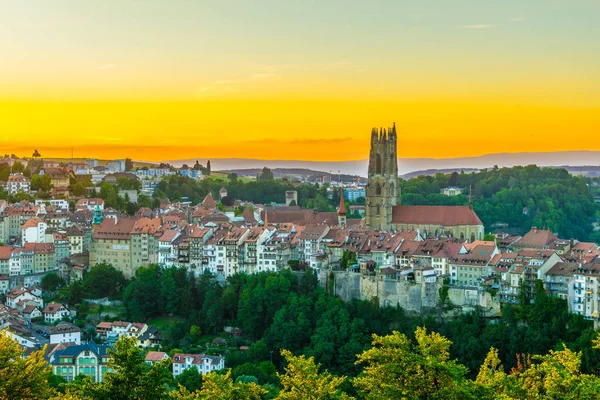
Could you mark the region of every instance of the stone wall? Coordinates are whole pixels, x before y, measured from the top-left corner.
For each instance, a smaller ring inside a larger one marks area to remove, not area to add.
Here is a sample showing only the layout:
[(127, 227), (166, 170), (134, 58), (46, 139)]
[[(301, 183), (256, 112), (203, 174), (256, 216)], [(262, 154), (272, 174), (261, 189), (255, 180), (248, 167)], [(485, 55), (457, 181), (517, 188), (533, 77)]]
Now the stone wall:
[[(334, 295), (338, 296), (345, 301), (356, 299), (370, 301), (377, 299), (380, 306), (401, 307), (407, 311), (419, 313), (428, 309), (435, 309), (439, 300), (439, 290), (442, 282), (420, 284), (408, 281), (384, 279), (380, 276), (367, 276), (353, 272), (333, 272), (333, 282), (330, 281), (331, 275), (321, 274), (321, 284), (332, 289)], [(480, 307), (486, 316), (500, 316), (500, 305), (498, 297), (492, 297), (489, 292), (467, 288), (450, 288), (448, 293), (451, 303), (460, 308), (458, 312), (467, 312)]]

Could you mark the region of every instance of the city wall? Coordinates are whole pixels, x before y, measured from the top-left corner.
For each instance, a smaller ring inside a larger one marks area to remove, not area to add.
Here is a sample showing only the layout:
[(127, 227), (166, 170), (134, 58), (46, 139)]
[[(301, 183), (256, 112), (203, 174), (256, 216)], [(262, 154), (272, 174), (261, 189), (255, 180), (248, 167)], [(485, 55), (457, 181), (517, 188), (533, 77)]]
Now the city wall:
[[(370, 301), (377, 299), (380, 306), (401, 307), (409, 312), (418, 313), (436, 308), (439, 301), (439, 291), (442, 282), (428, 283), (417, 283), (412, 281), (385, 279), (381, 276), (369, 276), (354, 272), (340, 272), (321, 276), (321, 282), (343, 300), (348, 301), (355, 299)], [(458, 308), (457, 312), (468, 312), (480, 308), (487, 317), (500, 316), (500, 305), (498, 297), (494, 297), (488, 292), (476, 289), (452, 287), (448, 292), (448, 296), (451, 303)]]

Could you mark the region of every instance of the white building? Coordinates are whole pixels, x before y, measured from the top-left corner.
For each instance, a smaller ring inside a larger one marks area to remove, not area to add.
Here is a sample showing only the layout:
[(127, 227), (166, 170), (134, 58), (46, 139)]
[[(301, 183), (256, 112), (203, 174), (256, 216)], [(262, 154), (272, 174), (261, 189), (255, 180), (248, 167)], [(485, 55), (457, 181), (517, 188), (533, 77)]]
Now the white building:
[(26, 288), (22, 287), (15, 287), (6, 294), (6, 306), (12, 308), (16, 308), (18, 302), (23, 301), (32, 301), (36, 303), (40, 308), (43, 307), (44, 303), (43, 299), (39, 296), (35, 294), (30, 290)]
[(31, 189), (31, 183), (29, 179), (20, 173), (17, 173), (9, 175), (7, 183), (7, 189), (8, 193), (13, 195), (20, 192), (30, 193)]
[(57, 325), (50, 328), (50, 344), (67, 343), (73, 343), (77, 345), (81, 344), (81, 334), (82, 330), (78, 327), (70, 323), (62, 322)]
[(45, 323), (54, 323), (62, 320), (66, 318), (70, 317), (70, 312), (63, 304), (59, 303), (50, 303), (43, 309), (44, 319)]
[(67, 200), (61, 199), (52, 199), (44, 200), (36, 199), (35, 201), (35, 205), (38, 206), (44, 206), (48, 205), (56, 207), (59, 209), (65, 210), (69, 210), (69, 203)]
[(211, 372), (223, 369), (225, 369), (224, 358), (220, 356), (210, 356), (202, 354), (189, 354), (175, 353), (172, 360), (173, 368), (173, 375), (175, 378), (187, 369), (196, 368), (200, 374), (205, 375)]
[(44, 243), (46, 230), (48, 226), (44, 220), (34, 217), (29, 219), (23, 224), (21, 234), (22, 243)]

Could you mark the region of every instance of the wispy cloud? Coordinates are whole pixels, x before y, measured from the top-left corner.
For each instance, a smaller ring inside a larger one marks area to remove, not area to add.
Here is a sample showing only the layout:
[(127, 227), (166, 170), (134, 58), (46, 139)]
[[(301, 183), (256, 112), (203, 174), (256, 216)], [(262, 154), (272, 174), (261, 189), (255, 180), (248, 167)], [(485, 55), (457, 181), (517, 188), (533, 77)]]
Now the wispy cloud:
[(468, 29), (486, 29), (495, 27), (497, 25), (487, 24), (476, 24), (474, 25), (465, 25), (461, 26), (461, 28)]
[(508, 22), (516, 23), (520, 22), (524, 22), (525, 20), (525, 18), (523, 17), (515, 17), (510, 19), (509, 18)]
[(116, 64), (104, 64), (106, 65), (102, 65), (98, 67), (97, 66), (97, 70), (105, 70), (109, 69), (116, 68)]

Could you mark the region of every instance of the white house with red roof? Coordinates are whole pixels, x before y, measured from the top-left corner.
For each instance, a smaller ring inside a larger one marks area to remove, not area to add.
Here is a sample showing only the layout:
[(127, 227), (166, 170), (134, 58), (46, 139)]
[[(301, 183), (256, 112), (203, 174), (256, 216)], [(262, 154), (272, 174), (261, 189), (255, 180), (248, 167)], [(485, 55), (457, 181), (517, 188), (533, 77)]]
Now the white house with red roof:
[(6, 295), (6, 306), (12, 308), (16, 308), (18, 302), (30, 300), (36, 303), (39, 307), (43, 307), (44, 303), (43, 299), (39, 296), (33, 293), (31, 290), (24, 287), (15, 287), (9, 291)]
[(70, 312), (67, 307), (60, 303), (50, 303), (46, 305), (43, 311), (44, 319), (45, 323), (54, 323), (62, 320), (66, 318), (70, 317)]
[(225, 369), (224, 358), (220, 356), (212, 356), (201, 354), (191, 354), (175, 353), (172, 359), (173, 369), (173, 375), (175, 378), (185, 371), (187, 369), (196, 368), (200, 374), (205, 375), (211, 372), (223, 369)]

